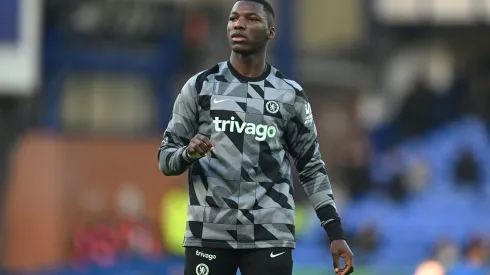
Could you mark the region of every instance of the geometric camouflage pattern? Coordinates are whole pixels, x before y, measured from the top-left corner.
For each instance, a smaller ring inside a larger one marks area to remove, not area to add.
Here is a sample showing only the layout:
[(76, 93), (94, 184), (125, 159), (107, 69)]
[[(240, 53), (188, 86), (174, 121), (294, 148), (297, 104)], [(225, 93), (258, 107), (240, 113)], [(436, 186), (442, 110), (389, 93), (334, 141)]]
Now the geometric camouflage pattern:
[[(228, 62), (221, 62), (210, 69), (194, 76), (185, 84), (174, 105), (172, 118), (165, 133), (159, 152), (159, 163), (162, 170), (171, 175), (181, 174), (189, 167), (189, 190), (187, 223), (183, 246), (246, 249), (277, 247), (295, 247), (295, 207), (292, 187), (290, 155), (299, 173), (300, 181), (315, 210), (327, 204), (335, 206), (329, 179), (320, 154), (316, 131), (309, 103), (303, 90), (296, 82), (285, 78), (278, 70), (269, 65), (262, 76), (254, 78), (242, 77)], [(214, 150), (191, 164), (183, 159), (184, 148), (197, 133), (207, 136), (214, 145)]]

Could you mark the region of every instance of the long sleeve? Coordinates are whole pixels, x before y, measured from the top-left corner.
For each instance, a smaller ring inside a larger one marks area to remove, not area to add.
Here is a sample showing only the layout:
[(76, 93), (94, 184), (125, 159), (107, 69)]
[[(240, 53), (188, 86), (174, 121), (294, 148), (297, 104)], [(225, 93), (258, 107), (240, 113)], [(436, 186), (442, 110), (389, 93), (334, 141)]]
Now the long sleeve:
[(299, 175), (300, 182), (306, 193), (322, 225), (327, 232), (330, 240), (343, 239), (343, 232), (340, 223), (340, 219), (336, 209), (331, 185), (320, 153), (316, 127), (314, 122), (310, 105), (304, 92), (299, 90), (295, 103), (295, 115), (288, 124), (287, 135), (287, 144), (289, 152), (294, 159), (295, 165)]
[(185, 151), (191, 139), (196, 135), (198, 126), (198, 111), (197, 92), (195, 86), (195, 78), (191, 78), (183, 87), (174, 104), (172, 118), (163, 136), (163, 140), (159, 149), (158, 156), (159, 168), (167, 176), (179, 175), (186, 171), (193, 162), (186, 157)]

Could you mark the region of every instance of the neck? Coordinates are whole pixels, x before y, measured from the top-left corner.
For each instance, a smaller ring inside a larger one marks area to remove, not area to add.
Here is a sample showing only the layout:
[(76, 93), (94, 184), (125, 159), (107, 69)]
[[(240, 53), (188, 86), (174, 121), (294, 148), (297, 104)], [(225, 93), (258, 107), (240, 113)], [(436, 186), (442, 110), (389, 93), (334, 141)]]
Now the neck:
[(239, 54), (241, 53), (231, 52), (230, 62), (236, 70), (242, 75), (246, 77), (257, 77), (261, 75), (264, 71), (266, 67), (265, 58), (265, 52), (257, 54), (247, 55)]

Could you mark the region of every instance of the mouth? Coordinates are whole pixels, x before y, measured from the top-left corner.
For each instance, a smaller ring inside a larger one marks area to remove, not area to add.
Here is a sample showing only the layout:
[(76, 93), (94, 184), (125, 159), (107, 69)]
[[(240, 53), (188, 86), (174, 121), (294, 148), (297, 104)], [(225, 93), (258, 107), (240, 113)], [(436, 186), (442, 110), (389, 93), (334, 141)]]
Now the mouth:
[(231, 36), (232, 41), (237, 42), (241, 42), (246, 40), (247, 38), (244, 34), (240, 33), (233, 33)]

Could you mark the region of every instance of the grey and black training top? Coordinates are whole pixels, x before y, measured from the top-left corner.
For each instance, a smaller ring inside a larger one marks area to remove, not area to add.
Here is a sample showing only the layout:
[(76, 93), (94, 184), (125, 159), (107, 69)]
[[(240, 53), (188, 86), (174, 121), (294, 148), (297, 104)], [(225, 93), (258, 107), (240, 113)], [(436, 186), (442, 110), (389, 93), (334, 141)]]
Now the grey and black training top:
[[(287, 79), (276, 69), (269, 65), (261, 77), (251, 78), (242, 76), (227, 62), (222, 62), (207, 70), (196, 75), (189, 79), (176, 99), (171, 120), (165, 132), (158, 154), (160, 170), (167, 175), (178, 175), (189, 169), (189, 191), (187, 225), (183, 245), (190, 247), (249, 249), (275, 247), (295, 247), (295, 204), (293, 198), (293, 183), (291, 177), (291, 165), (289, 155), (293, 158), (300, 177), (300, 181), (323, 226), (328, 229), (328, 224), (335, 224), (329, 232), (330, 237), (341, 238), (340, 220), (337, 214), (329, 180), (319, 149), (316, 130), (309, 102), (301, 86), (293, 80)], [(197, 133), (209, 137), (215, 149), (198, 160), (191, 161), (185, 153), (186, 147)]]

